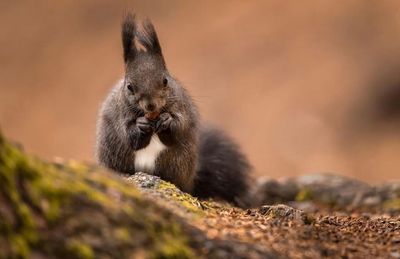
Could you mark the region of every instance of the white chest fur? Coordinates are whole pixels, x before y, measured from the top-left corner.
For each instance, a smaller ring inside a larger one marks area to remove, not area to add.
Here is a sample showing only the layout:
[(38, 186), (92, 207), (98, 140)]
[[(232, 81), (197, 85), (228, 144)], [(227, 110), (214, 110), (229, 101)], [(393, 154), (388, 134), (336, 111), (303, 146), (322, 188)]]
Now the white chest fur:
[(162, 151), (167, 148), (166, 147), (160, 140), (158, 136), (154, 134), (151, 138), (149, 145), (142, 149), (138, 150), (135, 154), (135, 172), (140, 172), (138, 171), (149, 173), (153, 173), (155, 168), (155, 162), (157, 158), (161, 151)]

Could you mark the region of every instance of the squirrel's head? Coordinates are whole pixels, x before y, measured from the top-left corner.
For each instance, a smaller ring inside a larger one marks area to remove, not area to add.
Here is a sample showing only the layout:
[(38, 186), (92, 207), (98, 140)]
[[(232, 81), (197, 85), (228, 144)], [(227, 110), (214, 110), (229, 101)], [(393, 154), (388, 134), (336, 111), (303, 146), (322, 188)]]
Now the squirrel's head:
[(172, 90), (168, 81), (172, 79), (167, 71), (158, 38), (153, 25), (149, 20), (144, 20), (140, 27), (137, 22), (134, 15), (128, 14), (125, 18), (122, 25), (122, 38), (125, 68), (125, 74), (123, 91), (129, 102), (136, 107), (138, 106), (144, 113), (160, 112), (166, 105)]

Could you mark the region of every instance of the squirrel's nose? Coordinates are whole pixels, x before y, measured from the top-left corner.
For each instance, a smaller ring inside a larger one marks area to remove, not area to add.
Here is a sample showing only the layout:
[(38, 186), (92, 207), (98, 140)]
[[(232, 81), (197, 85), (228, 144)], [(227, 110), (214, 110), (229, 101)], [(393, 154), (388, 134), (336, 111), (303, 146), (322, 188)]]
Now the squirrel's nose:
[(156, 106), (152, 103), (148, 103), (148, 105), (147, 103), (145, 107), (146, 109), (146, 110), (150, 112), (154, 111), (155, 107)]

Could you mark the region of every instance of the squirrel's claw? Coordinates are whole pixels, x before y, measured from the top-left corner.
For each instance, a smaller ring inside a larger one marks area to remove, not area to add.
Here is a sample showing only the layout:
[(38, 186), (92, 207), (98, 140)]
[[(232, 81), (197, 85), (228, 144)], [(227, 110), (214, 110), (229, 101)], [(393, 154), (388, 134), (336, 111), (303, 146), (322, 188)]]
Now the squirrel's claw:
[(139, 117), (138, 119), (137, 117), (136, 124), (137, 126), (140, 131), (141, 132), (145, 133), (149, 133), (154, 130), (153, 129), (151, 122), (146, 118), (144, 117)]
[(173, 119), (170, 113), (163, 113), (160, 115), (160, 119), (159, 119), (156, 124), (155, 131), (157, 133), (159, 132), (167, 129), (170, 128), (171, 122), (172, 124)]

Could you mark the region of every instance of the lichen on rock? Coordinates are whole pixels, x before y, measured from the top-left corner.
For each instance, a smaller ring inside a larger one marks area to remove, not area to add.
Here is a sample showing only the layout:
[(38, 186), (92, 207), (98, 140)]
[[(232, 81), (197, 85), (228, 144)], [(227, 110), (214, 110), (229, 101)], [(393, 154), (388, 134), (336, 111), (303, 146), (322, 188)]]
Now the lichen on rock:
[(150, 175), (143, 173), (139, 172), (132, 175), (127, 176), (126, 180), (131, 183), (133, 183), (150, 197), (153, 197), (154, 202), (158, 202), (160, 199), (164, 201), (161, 205), (167, 205), (171, 209), (175, 208), (175, 212), (182, 215), (183, 210), (190, 213), (197, 214), (202, 214), (205, 207), (210, 208), (210, 203), (213, 202), (201, 201), (187, 193), (180, 191), (176, 186), (171, 183), (161, 180), (159, 177)]

